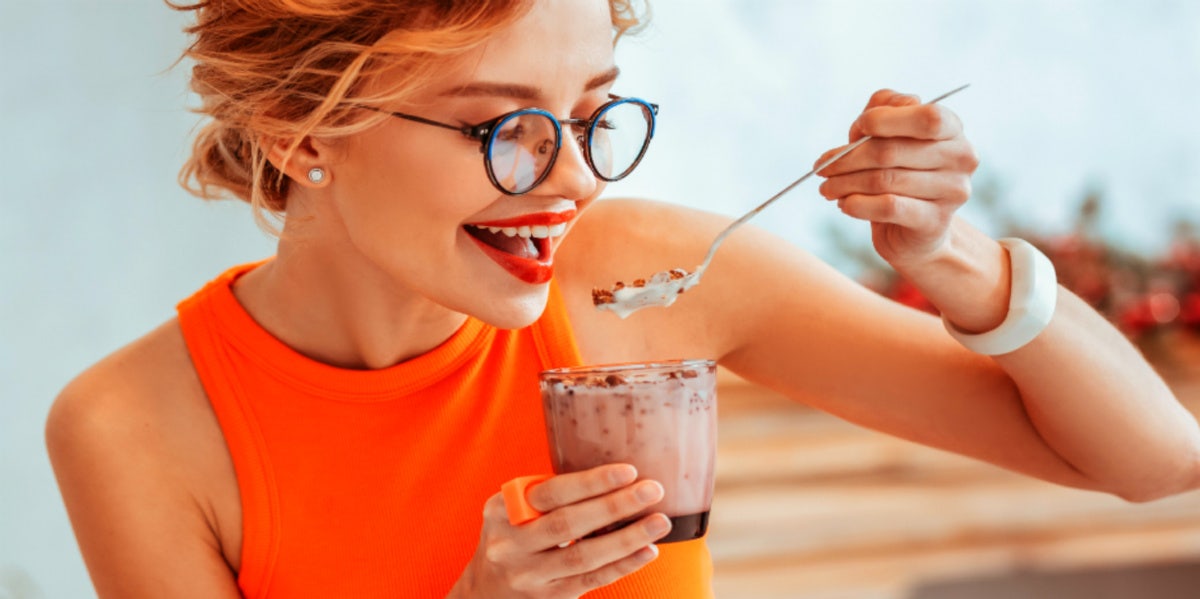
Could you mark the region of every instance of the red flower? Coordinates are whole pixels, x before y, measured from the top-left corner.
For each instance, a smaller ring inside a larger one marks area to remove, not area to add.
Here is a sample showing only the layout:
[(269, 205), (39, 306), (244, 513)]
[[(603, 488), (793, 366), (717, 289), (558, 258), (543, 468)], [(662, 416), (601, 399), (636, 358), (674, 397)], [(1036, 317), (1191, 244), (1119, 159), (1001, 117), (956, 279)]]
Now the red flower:
[(1144, 333), (1149, 329), (1162, 325), (1167, 325), (1181, 316), (1181, 306), (1179, 301), (1172, 293), (1162, 292), (1147, 293), (1129, 304), (1119, 313), (1118, 322), (1122, 329), (1128, 334), (1135, 337)]
[(1200, 290), (1186, 295), (1183, 299), (1179, 315), (1179, 319), (1182, 324), (1200, 328)]
[(940, 311), (913, 285), (905, 279), (901, 278), (897, 278), (888, 296), (895, 301), (904, 305), (926, 312), (937, 315)]

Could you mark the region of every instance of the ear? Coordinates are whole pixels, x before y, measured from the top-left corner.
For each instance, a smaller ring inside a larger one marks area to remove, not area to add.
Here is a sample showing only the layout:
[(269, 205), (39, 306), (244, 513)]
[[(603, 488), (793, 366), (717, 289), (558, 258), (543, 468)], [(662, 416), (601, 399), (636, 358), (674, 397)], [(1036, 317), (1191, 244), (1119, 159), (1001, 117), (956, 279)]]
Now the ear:
[[(264, 139), (263, 144), (267, 153), (266, 157), (268, 161), (296, 184), (311, 188), (323, 188), (330, 184), (332, 172), (330, 167), (333, 162), (333, 149), (329, 143), (306, 136), (293, 150), (291, 146), (293, 139), (279, 138)], [(320, 176), (314, 176), (314, 169), (320, 169)]]

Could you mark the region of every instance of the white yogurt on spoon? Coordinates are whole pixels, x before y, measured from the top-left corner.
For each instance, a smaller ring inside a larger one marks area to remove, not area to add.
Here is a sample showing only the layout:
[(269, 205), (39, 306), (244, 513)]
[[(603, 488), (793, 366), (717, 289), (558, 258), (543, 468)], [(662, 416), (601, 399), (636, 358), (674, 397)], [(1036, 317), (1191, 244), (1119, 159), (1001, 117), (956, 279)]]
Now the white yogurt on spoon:
[(611, 290), (594, 288), (592, 293), (594, 306), (600, 310), (608, 310), (623, 319), (639, 309), (650, 306), (671, 306), (678, 296), (698, 283), (699, 277), (679, 268), (654, 274), (649, 280), (637, 279), (630, 286), (618, 281)]

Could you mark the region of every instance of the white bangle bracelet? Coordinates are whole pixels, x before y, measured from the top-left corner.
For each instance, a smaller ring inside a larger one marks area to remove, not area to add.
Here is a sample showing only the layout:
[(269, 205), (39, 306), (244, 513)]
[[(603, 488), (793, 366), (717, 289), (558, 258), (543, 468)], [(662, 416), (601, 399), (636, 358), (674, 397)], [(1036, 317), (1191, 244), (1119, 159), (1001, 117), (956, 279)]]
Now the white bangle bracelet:
[(1050, 322), (1055, 312), (1058, 288), (1055, 268), (1048, 258), (1031, 244), (1019, 238), (1005, 238), (997, 241), (1008, 250), (1011, 266), (1011, 291), (1008, 312), (1003, 322), (995, 329), (979, 334), (969, 334), (957, 329), (943, 314), (943, 323), (950, 335), (969, 350), (984, 355), (997, 355), (1009, 353), (1023, 347), (1037, 337)]

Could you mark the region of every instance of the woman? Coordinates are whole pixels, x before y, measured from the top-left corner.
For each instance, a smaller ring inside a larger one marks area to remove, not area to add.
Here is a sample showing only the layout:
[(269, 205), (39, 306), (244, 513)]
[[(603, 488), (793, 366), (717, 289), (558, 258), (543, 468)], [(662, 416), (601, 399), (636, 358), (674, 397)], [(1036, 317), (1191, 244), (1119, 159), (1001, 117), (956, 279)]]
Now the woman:
[(621, 463), (555, 477), (531, 490), (528, 502), (545, 515), (521, 527), (508, 524), (499, 486), (514, 477), (548, 471), (535, 374), (546, 367), (709, 356), (744, 377), (862, 425), (1058, 483), (1144, 501), (1197, 487), (1200, 437), (1195, 423), (1131, 346), (1083, 302), (1055, 286), (1027, 298), (1046, 312), (1042, 323), (1008, 308), (1030, 275), (1004, 247), (953, 216), (967, 198), (976, 158), (953, 112), (900, 93), (878, 91), (852, 126), (849, 138), (875, 137), (823, 171), (820, 192), (851, 217), (871, 221), (875, 248), (943, 312), (948, 325), (873, 295), (800, 250), (749, 227), (730, 237), (700, 285), (666, 309), (647, 309), (624, 321), (593, 308), (591, 288), (697, 262), (728, 219), (675, 206), (628, 200), (595, 201), (609, 181), (636, 165), (657, 108), (620, 94), (612, 43), (635, 19), (620, 0), (371, 1), (211, 0), (196, 6), (193, 85), (210, 120), (183, 172), (205, 198), (227, 192), (284, 218), (276, 257), (233, 269), (179, 305), (179, 316), (85, 371), (62, 392), (49, 417), (47, 436), (55, 471), (91, 576), (101, 597), (578, 597), (691, 597), (708, 595), (709, 558), (703, 541), (654, 546), (669, 524), (657, 513), (615, 532), (570, 543), (659, 501), (663, 488)]

